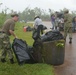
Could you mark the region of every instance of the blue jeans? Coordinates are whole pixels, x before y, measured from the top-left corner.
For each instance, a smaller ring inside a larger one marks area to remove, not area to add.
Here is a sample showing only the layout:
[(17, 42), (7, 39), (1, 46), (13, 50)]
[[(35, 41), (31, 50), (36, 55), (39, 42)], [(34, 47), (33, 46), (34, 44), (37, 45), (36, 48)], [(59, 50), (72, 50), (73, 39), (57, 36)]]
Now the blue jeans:
[(55, 22), (52, 21), (52, 29), (54, 29), (55, 28), (56, 30)]

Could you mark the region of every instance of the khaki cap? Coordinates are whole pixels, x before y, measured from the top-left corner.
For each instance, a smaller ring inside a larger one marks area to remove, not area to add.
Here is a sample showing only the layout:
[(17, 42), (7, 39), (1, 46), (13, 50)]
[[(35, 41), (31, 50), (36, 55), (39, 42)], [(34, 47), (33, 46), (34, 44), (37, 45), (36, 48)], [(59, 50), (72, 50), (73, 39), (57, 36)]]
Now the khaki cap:
[(20, 16), (15, 12), (11, 14), (11, 17), (18, 16), (16, 17)]

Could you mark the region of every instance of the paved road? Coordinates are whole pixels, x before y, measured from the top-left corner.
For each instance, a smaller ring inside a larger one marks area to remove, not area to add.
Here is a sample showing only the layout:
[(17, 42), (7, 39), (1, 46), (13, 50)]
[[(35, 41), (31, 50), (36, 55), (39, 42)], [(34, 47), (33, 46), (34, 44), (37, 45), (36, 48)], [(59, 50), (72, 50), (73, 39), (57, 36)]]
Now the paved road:
[(65, 60), (63, 65), (57, 66), (55, 67), (55, 71), (57, 75), (76, 75), (76, 33), (73, 33), (73, 37), (72, 44), (67, 43), (69, 42), (68, 36), (67, 38), (65, 46)]
[(43, 22), (43, 23), (47, 28), (48, 29), (52, 28), (52, 26), (51, 22)]
[[(69, 44), (69, 39), (67, 35), (67, 39), (65, 45), (65, 57), (64, 64), (59, 66), (54, 66), (55, 71), (56, 75), (76, 75), (76, 33), (73, 33), (73, 37), (72, 44)], [(47, 28), (50, 28), (51, 24), (50, 22), (44, 22), (45, 25), (49, 27)]]

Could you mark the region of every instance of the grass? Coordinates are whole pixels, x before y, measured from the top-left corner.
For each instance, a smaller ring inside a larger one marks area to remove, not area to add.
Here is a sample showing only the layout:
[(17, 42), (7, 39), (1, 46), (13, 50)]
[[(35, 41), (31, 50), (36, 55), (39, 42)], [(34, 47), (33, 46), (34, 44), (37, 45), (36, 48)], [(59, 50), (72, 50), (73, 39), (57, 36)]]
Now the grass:
[[(26, 44), (32, 45), (34, 40), (32, 38), (32, 32), (24, 32), (23, 30), (23, 26), (27, 26), (28, 25), (32, 27), (32, 24), (28, 23), (30, 24), (25, 23), (27, 24), (23, 23), (17, 23), (16, 27), (15, 28), (15, 33), (19, 39), (22, 39), (26, 41), (28, 43)], [(14, 37), (11, 36), (11, 42), (13, 42)]]
[(54, 75), (52, 66), (45, 64), (26, 64), (22, 66), (20, 66), (17, 64), (13, 64), (13, 65), (9, 63), (3, 63), (5, 64), (1, 63), (0, 64), (1, 64), (0, 67), (0, 75)]
[[(25, 64), (21, 66), (19, 65), (18, 64), (16, 59), (14, 55), (15, 64), (10, 64), (9, 60), (7, 57), (7, 62), (5, 63), (1, 63), (0, 61), (0, 75), (55, 75), (54, 72), (53, 66), (51, 65), (46, 64), (42, 63), (32, 64)], [(28, 24), (22, 23), (17, 23), (17, 24), (15, 28), (15, 32), (19, 39), (22, 39), (26, 41), (28, 45), (32, 46), (34, 40), (32, 38), (32, 32), (23, 32), (23, 26)], [(14, 38), (12, 36), (10, 37), (11, 39), (11, 43), (12, 43)], [(30, 25), (29, 23), (28, 25)]]

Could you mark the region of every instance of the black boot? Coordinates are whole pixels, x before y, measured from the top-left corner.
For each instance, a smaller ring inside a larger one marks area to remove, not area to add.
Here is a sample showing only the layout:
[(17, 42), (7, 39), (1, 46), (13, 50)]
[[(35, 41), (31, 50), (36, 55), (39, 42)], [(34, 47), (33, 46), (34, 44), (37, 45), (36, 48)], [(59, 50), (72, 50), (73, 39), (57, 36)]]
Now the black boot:
[(3, 58), (2, 60), (1, 58), (1, 62), (4, 63), (7, 61)]
[(14, 64), (14, 62), (13, 57), (11, 60), (10, 58), (10, 63), (13, 64)]
[(72, 38), (68, 38), (70, 39), (69, 44), (73, 43), (72, 42)]

